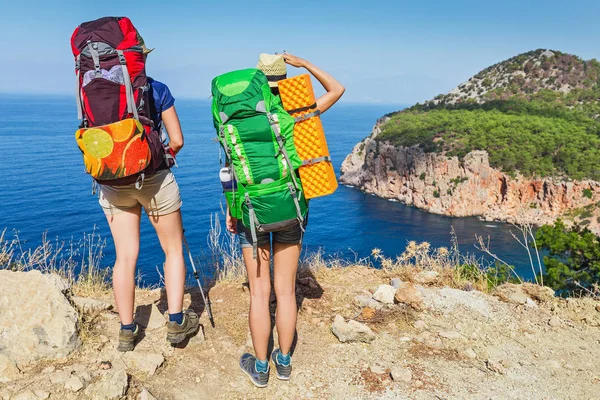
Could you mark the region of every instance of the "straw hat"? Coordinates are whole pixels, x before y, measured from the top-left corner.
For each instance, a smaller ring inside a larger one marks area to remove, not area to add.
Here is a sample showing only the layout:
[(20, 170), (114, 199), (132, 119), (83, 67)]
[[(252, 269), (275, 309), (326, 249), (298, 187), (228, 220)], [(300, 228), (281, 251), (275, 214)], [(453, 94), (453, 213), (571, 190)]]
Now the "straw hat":
[(277, 81), (284, 79), (286, 79), (287, 75), (286, 65), (282, 55), (280, 54), (273, 55), (264, 53), (260, 54), (259, 61), (256, 68), (261, 70), (266, 76), (269, 82), (269, 87), (277, 87)]

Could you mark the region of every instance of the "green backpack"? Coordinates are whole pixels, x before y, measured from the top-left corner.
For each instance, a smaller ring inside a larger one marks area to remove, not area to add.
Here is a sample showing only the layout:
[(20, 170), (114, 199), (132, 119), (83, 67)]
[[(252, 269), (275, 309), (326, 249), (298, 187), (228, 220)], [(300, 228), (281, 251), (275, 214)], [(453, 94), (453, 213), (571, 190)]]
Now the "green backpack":
[(212, 106), (213, 120), (219, 141), (225, 153), (230, 173), (237, 185), (232, 185), (232, 190), (225, 192), (231, 215), (241, 220), (244, 226), (250, 230), (254, 246), (254, 257), (257, 249), (256, 232), (271, 232), (283, 230), (299, 222), (302, 230), (308, 207), (297, 172), (302, 163), (296, 151), (293, 138), (294, 120), (283, 108), (280, 98), (272, 94), (266, 76), (259, 69), (245, 69), (224, 74), (213, 79), (212, 84), (213, 101)]

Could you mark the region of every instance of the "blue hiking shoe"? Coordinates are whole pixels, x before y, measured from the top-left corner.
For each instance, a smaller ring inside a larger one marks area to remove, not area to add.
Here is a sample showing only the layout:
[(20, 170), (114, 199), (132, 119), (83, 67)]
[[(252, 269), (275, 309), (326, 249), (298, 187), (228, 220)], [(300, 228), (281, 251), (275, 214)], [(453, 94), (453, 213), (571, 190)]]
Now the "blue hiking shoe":
[(289, 380), (292, 370), (291, 359), (287, 365), (280, 363), (278, 359), (278, 355), (281, 354), (280, 349), (275, 349), (271, 355), (271, 360), (276, 368), (276, 374), (279, 380)]
[(256, 387), (263, 388), (267, 386), (268, 382), (270, 369), (268, 368), (266, 372), (261, 372), (257, 371), (255, 365), (256, 361), (256, 357), (248, 353), (242, 355), (240, 362), (240, 366), (243, 372), (248, 376), (251, 381)]

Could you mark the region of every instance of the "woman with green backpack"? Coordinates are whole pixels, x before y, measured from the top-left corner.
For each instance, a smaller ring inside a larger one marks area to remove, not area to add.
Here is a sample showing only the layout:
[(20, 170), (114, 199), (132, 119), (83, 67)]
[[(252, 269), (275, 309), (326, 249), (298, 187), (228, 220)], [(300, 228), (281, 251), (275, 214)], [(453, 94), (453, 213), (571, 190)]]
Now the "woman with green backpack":
[[(272, 255), (274, 266), (274, 289), (277, 300), (276, 324), (278, 335), (279, 347), (271, 353), (271, 360), (276, 368), (277, 377), (282, 380), (289, 380), (292, 368), (291, 361), (292, 345), (296, 331), (297, 307), (295, 292), (295, 284), (303, 234), (307, 221), (307, 204), (305, 199), (297, 199), (291, 183), (287, 183), (298, 208), (298, 220), (284, 229), (274, 229), (270, 232), (256, 231), (251, 215), (261, 212), (260, 205), (252, 204), (252, 197), (246, 194), (246, 201), (242, 200), (243, 205), (250, 214), (250, 224), (242, 222), (236, 212), (227, 208), (227, 228), (230, 232), (238, 234), (249, 281), (250, 293), (250, 302), (249, 323), (255, 355), (247, 353), (241, 357), (240, 366), (256, 387), (266, 387), (269, 378), (268, 349), (269, 338), (272, 332), (269, 302), (271, 292), (270, 263)], [(278, 96), (277, 81), (286, 78), (286, 64), (300, 68), (304, 68), (322, 84), (327, 92), (316, 100), (318, 110), (323, 114), (344, 94), (345, 88), (330, 75), (303, 59), (285, 53), (277, 56), (262, 55), (257, 67), (266, 75), (272, 95)], [(240, 155), (241, 167), (232, 171), (244, 169), (244, 161), (252, 168), (253, 161), (256, 169), (256, 161), (241, 152), (235, 141), (226, 141), (223, 132), (228, 127), (230, 137), (244, 137), (227, 124), (230, 117), (217, 109), (216, 119), (225, 119), (215, 126), (221, 130), (222, 144), (225, 140), (225, 150)], [(275, 118), (267, 111), (272, 126), (276, 127), (276, 135), (286, 130), (287, 125), (283, 119), (284, 113), (280, 113), (279, 119)], [(287, 159), (287, 166), (293, 164), (294, 154), (287, 154), (284, 144), (280, 144), (281, 148), (275, 157), (283, 153)], [(277, 184), (271, 179), (265, 179), (259, 183), (267, 186)], [(277, 214), (279, 205), (271, 206), (269, 212)], [(277, 110), (281, 103), (278, 97), (273, 97), (278, 104), (273, 107)], [(299, 179), (293, 170), (291, 180)], [(305, 209), (298, 206), (303, 200)], [(256, 108), (260, 109), (260, 101)], [(264, 158), (272, 160), (272, 156)], [(282, 164), (286, 164), (282, 156)], [(282, 200), (281, 208), (285, 208)], [(247, 174), (248, 179), (253, 174)]]

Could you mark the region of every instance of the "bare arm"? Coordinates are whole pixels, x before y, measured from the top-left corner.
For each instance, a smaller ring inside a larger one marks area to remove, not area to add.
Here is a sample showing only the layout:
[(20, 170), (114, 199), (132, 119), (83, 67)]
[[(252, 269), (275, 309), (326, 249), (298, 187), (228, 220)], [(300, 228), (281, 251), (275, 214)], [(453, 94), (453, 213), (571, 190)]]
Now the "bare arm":
[(179, 119), (174, 105), (168, 109), (162, 112), (161, 115), (163, 123), (169, 137), (169, 145), (176, 155), (180, 151), (184, 144), (184, 140), (183, 135), (181, 128)]
[(316, 100), (317, 106), (321, 113), (323, 113), (329, 109), (332, 105), (336, 103), (345, 92), (344, 86), (337, 81), (337, 80), (327, 73), (314, 65), (308, 61), (292, 55), (288, 53), (284, 53), (283, 57), (285, 62), (290, 65), (297, 67), (304, 67), (320, 82), (326, 91), (326, 93), (321, 96)]

